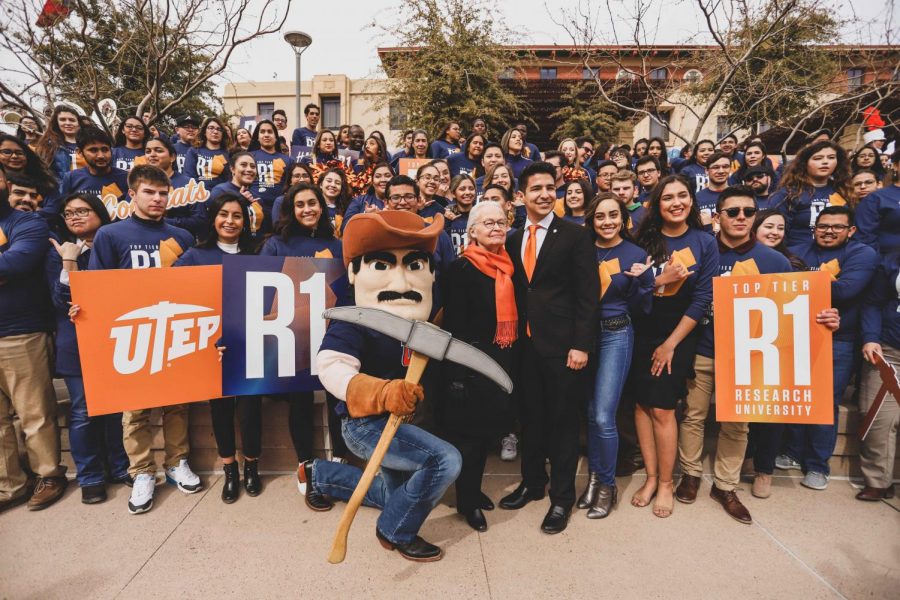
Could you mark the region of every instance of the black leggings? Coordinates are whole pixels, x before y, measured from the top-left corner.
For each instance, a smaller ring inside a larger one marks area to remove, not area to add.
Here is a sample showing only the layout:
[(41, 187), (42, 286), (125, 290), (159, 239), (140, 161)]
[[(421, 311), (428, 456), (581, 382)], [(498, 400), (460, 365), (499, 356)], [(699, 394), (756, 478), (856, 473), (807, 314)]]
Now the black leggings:
[(333, 455), (339, 458), (347, 458), (349, 455), (349, 451), (343, 438), (341, 417), (335, 412), (335, 408), (340, 401), (334, 396), (326, 391), (326, 396), (328, 412), (328, 426)]
[(299, 462), (303, 462), (313, 458), (313, 431), (314, 397), (313, 392), (293, 392), (280, 395), (283, 399), (287, 400), (289, 405), (288, 426), (293, 445)]
[(261, 396), (239, 396), (210, 400), (211, 420), (220, 458), (230, 458), (235, 456), (236, 446), (234, 422), (235, 416), (235, 409), (237, 408), (242, 444), (242, 452), (244, 456), (256, 459), (260, 457), (261, 453), (262, 422), (261, 411)]

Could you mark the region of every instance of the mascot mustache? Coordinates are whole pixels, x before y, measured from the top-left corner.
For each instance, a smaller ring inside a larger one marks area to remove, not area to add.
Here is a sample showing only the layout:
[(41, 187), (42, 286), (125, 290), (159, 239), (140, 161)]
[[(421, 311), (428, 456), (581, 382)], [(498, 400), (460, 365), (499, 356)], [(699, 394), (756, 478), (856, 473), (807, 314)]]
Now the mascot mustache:
[(416, 302), (421, 302), (423, 298), (421, 294), (418, 292), (410, 290), (410, 291), (401, 292), (391, 291), (383, 291), (378, 293), (377, 300), (380, 302), (385, 302), (404, 299), (410, 300)]

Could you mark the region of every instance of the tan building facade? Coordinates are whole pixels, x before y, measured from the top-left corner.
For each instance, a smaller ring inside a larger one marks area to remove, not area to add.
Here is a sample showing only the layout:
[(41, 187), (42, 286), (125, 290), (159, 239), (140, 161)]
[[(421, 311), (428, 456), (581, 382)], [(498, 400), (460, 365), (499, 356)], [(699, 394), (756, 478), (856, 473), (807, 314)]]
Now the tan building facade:
[[(389, 110), (386, 103), (380, 108), (379, 101), (383, 99), (384, 81), (367, 79), (353, 80), (344, 75), (314, 75), (312, 80), (301, 82), (301, 107), (313, 101), (321, 107), (321, 125), (336, 131), (341, 124), (358, 124), (367, 132), (378, 129), (383, 132), (390, 143), (398, 136), (389, 134)], [(272, 81), (258, 82), (251, 81), (225, 84), (222, 100), (226, 113), (242, 117), (270, 118), (273, 110), (282, 109), (288, 114), (288, 127), (291, 131), (297, 127), (306, 125), (304, 118), (298, 124), (295, 112), (295, 81)]]

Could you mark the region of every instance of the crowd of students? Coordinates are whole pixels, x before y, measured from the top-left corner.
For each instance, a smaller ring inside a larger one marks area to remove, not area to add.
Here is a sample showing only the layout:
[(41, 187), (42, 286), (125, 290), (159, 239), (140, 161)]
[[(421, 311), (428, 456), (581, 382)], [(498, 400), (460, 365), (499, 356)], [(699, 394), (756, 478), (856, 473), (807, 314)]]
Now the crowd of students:
[[(454, 296), (445, 276), (470, 244), (501, 231), (510, 239), (538, 241), (558, 219), (576, 224), (589, 240), (584, 261), (598, 293), (576, 315), (592, 339), (584, 354), (568, 355), (563, 375), (549, 370), (543, 385), (564, 375), (573, 401), (555, 429), (527, 410), (504, 424), (501, 457), (515, 459), (517, 434), (524, 435), (523, 484), (499, 503), (513, 510), (538, 497), (544, 457), (570, 463), (568, 451), (543, 446), (528, 436), (573, 436), (579, 406), (586, 406), (589, 483), (576, 504), (591, 518), (608, 517), (618, 501), (615, 475), (646, 467), (647, 478), (629, 502), (662, 518), (672, 514), (675, 500), (694, 503), (701, 483), (704, 430), (714, 391), (712, 277), (825, 269), (831, 274), (833, 309), (816, 317), (833, 335), (835, 425), (720, 424), (711, 494), (735, 520), (749, 524), (752, 516), (734, 492), (749, 467), (754, 497), (769, 497), (774, 469), (801, 469), (806, 488), (825, 489), (836, 441), (838, 405), (855, 379), (860, 410), (868, 410), (881, 384), (872, 363), (876, 353), (896, 367), (900, 361), (900, 152), (885, 156), (883, 136), (849, 154), (825, 132), (811, 138), (790, 162), (773, 161), (759, 138), (702, 140), (673, 158), (661, 138), (614, 145), (579, 136), (542, 150), (527, 141), (527, 126), (519, 124), (493, 141), (485, 121), (445, 123), (434, 141), (423, 128), (406, 132), (400, 149), (390, 153), (384, 136), (352, 124), (334, 132), (319, 127), (319, 106), (305, 107), (307, 124), (289, 135), (284, 111), (236, 133), (222, 119), (181, 117), (171, 137), (137, 117), (124, 118), (112, 138), (63, 104), (52, 112), (45, 130), (0, 137), (0, 511), (25, 501), (32, 510), (44, 509), (62, 496), (68, 482), (61, 461), (53, 376), (64, 378), (71, 400), (69, 439), (84, 503), (103, 502), (107, 484), (130, 484), (129, 513), (138, 514), (152, 508), (155, 474), (149, 410), (88, 417), (74, 325), (79, 313), (68, 286), (71, 271), (221, 264), (225, 254), (342, 258), (341, 234), (354, 215), (384, 210), (410, 211), (429, 223), (440, 213), (447, 224), (435, 251), (437, 305)], [(211, 399), (214, 433), (225, 473), (222, 500), (263, 491), (257, 465), (263, 454), (260, 397)], [(865, 485), (859, 500), (891, 498), (899, 407), (888, 401), (860, 449)], [(166, 480), (185, 493), (198, 492), (204, 484), (189, 466), (188, 411), (180, 404), (163, 409)], [(312, 457), (312, 393), (284, 395), (291, 408), (288, 425), (301, 469)], [(481, 511), (493, 503), (471, 500), (475, 482), (467, 475), (465, 517), (475, 529), (487, 528)], [(341, 437), (336, 398), (329, 395), (329, 425), (336, 458), (350, 457)], [(22, 423), (28, 468), (21, 466), (13, 415)], [(243, 478), (239, 475), (234, 427), (237, 412), (242, 442)], [(428, 159), (412, 173), (401, 173), (404, 158)], [(312, 150), (294, 161), (287, 139)], [(444, 424), (433, 416), (424, 423), (439, 432)], [(360, 153), (350, 162), (338, 153), (345, 148)], [(513, 371), (531, 356), (506, 360)], [(474, 210), (486, 202), (501, 210)], [(676, 464), (683, 475), (675, 487)]]

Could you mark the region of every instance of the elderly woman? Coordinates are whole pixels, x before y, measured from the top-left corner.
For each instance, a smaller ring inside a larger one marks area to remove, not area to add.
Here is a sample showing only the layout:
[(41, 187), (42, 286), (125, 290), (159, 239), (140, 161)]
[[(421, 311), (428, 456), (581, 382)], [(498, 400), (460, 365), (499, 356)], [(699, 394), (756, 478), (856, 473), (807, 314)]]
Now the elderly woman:
[[(469, 343), (485, 352), (510, 373), (515, 361), (518, 316), (512, 280), (513, 264), (504, 247), (508, 225), (507, 216), (497, 202), (484, 202), (476, 205), (468, 215), (468, 245), (461, 257), (452, 264), (447, 273), (444, 326), (456, 338)], [(488, 380), (464, 368), (448, 365), (446, 372), (446, 390), (436, 416), (446, 438), (458, 448), (463, 458), (462, 470), (456, 482), (457, 510), (474, 530), (487, 531), (487, 524), (482, 510), (493, 510), (493, 502), (480, 490), (488, 449), (500, 435), (509, 431), (509, 396)]]

